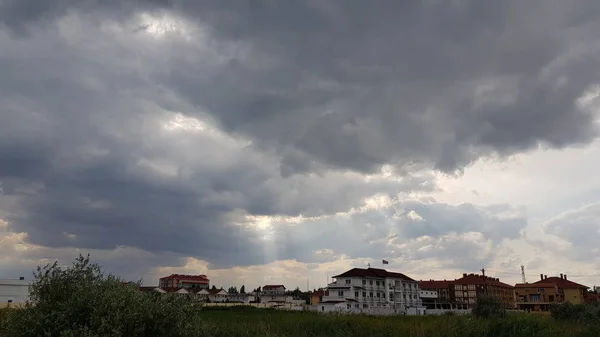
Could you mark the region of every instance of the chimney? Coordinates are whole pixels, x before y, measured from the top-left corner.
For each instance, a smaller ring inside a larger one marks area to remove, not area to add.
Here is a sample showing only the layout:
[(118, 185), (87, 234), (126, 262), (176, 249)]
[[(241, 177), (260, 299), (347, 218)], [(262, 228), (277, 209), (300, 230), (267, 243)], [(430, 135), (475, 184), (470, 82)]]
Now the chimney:
[(544, 278), (543, 274), (540, 274), (540, 280), (543, 280)]
[(565, 273), (563, 276), (565, 281), (566, 279), (567, 281), (567, 276)]
[(463, 277), (467, 277), (467, 274), (465, 273), (463, 273)]
[(544, 279), (547, 279), (547, 275), (544, 275)]
[(563, 278), (563, 274), (561, 272), (560, 277), (562, 280)]

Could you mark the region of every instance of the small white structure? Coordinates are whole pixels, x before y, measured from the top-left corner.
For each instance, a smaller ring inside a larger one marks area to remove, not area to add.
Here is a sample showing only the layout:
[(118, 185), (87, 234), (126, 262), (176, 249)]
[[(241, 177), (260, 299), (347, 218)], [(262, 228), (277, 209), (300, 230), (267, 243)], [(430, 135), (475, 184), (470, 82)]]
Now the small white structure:
[(226, 302), (228, 298), (228, 292), (223, 289), (211, 289), (209, 290), (208, 291), (208, 299), (213, 303), (217, 303)]
[(255, 294), (253, 293), (247, 293), (241, 294), (237, 293), (239, 294), (228, 294), (227, 300), (231, 303), (249, 303), (255, 301)]
[(29, 287), (32, 282), (21, 277), (20, 279), (0, 279), (0, 307), (3, 307), (24, 304), (29, 298)]

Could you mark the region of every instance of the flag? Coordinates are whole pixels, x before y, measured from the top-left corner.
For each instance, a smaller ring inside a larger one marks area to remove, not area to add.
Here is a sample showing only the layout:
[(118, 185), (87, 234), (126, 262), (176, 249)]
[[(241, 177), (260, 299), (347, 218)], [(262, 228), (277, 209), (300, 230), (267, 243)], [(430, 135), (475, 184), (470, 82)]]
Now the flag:
[(389, 264), (389, 262), (385, 260), (382, 260), (382, 264)]

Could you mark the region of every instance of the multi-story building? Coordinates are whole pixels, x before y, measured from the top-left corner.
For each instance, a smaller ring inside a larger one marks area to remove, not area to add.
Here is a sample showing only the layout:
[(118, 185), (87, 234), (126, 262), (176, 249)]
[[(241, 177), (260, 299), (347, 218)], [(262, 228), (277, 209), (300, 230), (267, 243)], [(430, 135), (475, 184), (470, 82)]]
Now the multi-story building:
[[(434, 308), (453, 309), (469, 309), (473, 307), (478, 297), (486, 294), (500, 298), (504, 303), (506, 308), (514, 308), (513, 286), (500, 282), (499, 278), (494, 278), (476, 274), (468, 274), (464, 273), (462, 278), (449, 281), (445, 280), (441, 281), (436, 281), (432, 280), (419, 282), (421, 289), (426, 290), (438, 291), (438, 300), (433, 300)], [(431, 307), (432, 301), (428, 299), (427, 306)]]
[(423, 309), (420, 298), (419, 283), (402, 273), (390, 272), (383, 269), (371, 268), (364, 269), (358, 268), (354, 268), (346, 272), (333, 277), (335, 281), (329, 284), (320, 304), (325, 311), (325, 305), (329, 304), (348, 311), (359, 311), (364, 309), (381, 308), (391, 308), (398, 312), (419, 311)]
[(159, 279), (159, 287), (164, 288), (174, 288), (197, 289), (209, 289), (209, 280), (206, 275), (192, 275), (172, 274), (172, 275), (165, 277)]
[(32, 282), (22, 277), (18, 279), (4, 279), (0, 280), (0, 308), (7, 307), (12, 307), (21, 305), (25, 303), (29, 298), (29, 287)]
[(259, 299), (261, 303), (288, 303), (292, 301), (293, 297), (286, 294), (286, 290), (285, 286), (281, 285), (266, 285), (262, 287), (262, 289)]
[(452, 309), (453, 307), (451, 300), (450, 293), (450, 286), (453, 281), (449, 281), (445, 280), (441, 281), (430, 280), (428, 281), (420, 281), (419, 284), (421, 291), (429, 291), (437, 293), (437, 298), (423, 298), (422, 296), (423, 305), (430, 309)]
[(514, 287), (510, 285), (500, 282), (498, 278), (494, 278), (490, 277), (471, 273), (472, 274), (463, 274), (462, 278), (453, 281), (450, 287), (450, 292), (451, 300), (467, 308), (472, 308), (476, 302), (478, 297), (484, 295), (489, 295), (501, 299), (506, 308), (513, 309), (515, 306), (514, 295), (513, 291)]
[(540, 280), (532, 283), (526, 283), (516, 284), (514, 291), (517, 308), (521, 310), (534, 311), (547, 311), (551, 304), (568, 302), (574, 304), (581, 304), (585, 302), (588, 297), (587, 291), (588, 287), (571, 281), (567, 279), (567, 275), (560, 274), (560, 277), (548, 277), (540, 273)]

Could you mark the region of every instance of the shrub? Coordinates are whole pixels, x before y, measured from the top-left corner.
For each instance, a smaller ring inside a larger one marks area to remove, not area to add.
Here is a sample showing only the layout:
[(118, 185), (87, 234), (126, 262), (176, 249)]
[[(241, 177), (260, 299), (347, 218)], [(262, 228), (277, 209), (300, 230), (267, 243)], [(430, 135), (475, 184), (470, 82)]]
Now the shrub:
[(562, 321), (571, 321), (591, 325), (600, 325), (600, 307), (597, 303), (583, 304), (572, 304), (567, 302), (562, 304), (550, 306), (551, 315), (554, 319)]
[(474, 306), (472, 310), (472, 314), (479, 318), (501, 318), (506, 316), (506, 311), (504, 303), (498, 298), (494, 296), (486, 295), (478, 296), (477, 301)]
[(71, 266), (63, 269), (56, 263), (36, 268), (34, 281), (30, 288), (30, 300), (23, 309), (11, 310), (5, 323), (6, 335), (11, 337), (28, 336), (115, 336), (202, 336), (205, 331), (199, 316), (200, 304), (184, 296), (171, 295), (163, 296), (152, 296), (139, 291), (138, 284), (129, 284), (112, 275), (104, 275), (99, 265), (90, 262), (89, 256), (85, 257), (80, 255)]

